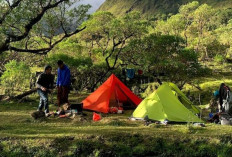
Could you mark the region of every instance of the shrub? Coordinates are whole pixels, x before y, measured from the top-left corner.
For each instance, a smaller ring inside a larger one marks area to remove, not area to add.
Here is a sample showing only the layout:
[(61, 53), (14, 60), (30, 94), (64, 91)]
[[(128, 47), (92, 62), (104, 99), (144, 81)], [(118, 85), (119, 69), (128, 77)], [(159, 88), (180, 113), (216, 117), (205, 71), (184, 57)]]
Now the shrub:
[(13, 95), (18, 91), (22, 91), (29, 87), (30, 83), (31, 72), (29, 66), (28, 66), (23, 62), (18, 62), (14, 60), (13, 60), (6, 64), (5, 65), (6, 70), (3, 74), (0, 79), (1, 81), (1, 83), (5, 90), (5, 94), (8, 95), (12, 96)]
[(214, 61), (218, 63), (223, 63), (224, 61), (224, 57), (221, 55), (217, 55), (214, 57)]
[(48, 62), (50, 64), (54, 66), (56, 66), (58, 60), (61, 60), (65, 62), (65, 64), (66, 64), (71, 68), (78, 68), (82, 66), (88, 66), (86, 67), (91, 66), (92, 66), (92, 62), (91, 58), (88, 57), (78, 56), (78, 58), (72, 57), (72, 56), (60, 53), (58, 54), (50, 54), (47, 59), (46, 57), (46, 62)]

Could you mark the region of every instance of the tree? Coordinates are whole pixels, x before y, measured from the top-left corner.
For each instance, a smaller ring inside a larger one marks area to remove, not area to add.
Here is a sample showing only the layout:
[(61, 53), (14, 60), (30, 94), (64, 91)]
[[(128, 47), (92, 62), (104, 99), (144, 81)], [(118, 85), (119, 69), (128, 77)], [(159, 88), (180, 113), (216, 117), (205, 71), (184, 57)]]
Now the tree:
[(166, 21), (162, 20), (158, 20), (156, 23), (155, 30), (155, 32), (160, 33), (164, 35), (170, 35), (171, 33), (171, 29), (168, 27), (170, 27), (168, 23)]
[(127, 47), (123, 51), (122, 57), (123, 55), (122, 61), (126, 64), (142, 69), (148, 74), (155, 77), (163, 73), (165, 74), (165, 78), (173, 82), (179, 83), (182, 85), (190, 81), (189, 78), (198, 77), (202, 70), (201, 66), (198, 62), (198, 54), (192, 49), (188, 49), (184, 47), (185, 43), (184, 39), (175, 36), (165, 35), (160, 35), (152, 34), (142, 39), (136, 39), (130, 42)]
[(183, 30), (185, 26), (185, 22), (183, 18), (180, 14), (175, 14), (177, 15), (174, 15), (167, 19), (167, 21), (157, 21), (156, 30), (156, 32), (161, 32), (163, 34), (168, 35), (172, 35), (179, 36)]
[(193, 12), (194, 14), (194, 12), (199, 6), (199, 2), (195, 1), (192, 2), (185, 5), (182, 5), (179, 9), (179, 13), (182, 17), (184, 22), (184, 30), (183, 34), (186, 42), (186, 46), (190, 45), (189, 44), (188, 37), (188, 30), (193, 21), (194, 17)]
[(232, 56), (232, 18), (230, 21), (229, 20), (227, 25), (221, 25), (221, 27), (219, 27), (219, 28), (215, 30), (216, 38), (217, 36), (218, 40), (221, 44), (226, 46), (227, 48), (227, 52), (226, 56), (231, 58)]
[(14, 1), (6, 0), (0, 0), (0, 54), (6, 51), (12, 50), (18, 52), (25, 52), (39, 54), (47, 54), (50, 50), (64, 39), (76, 34), (85, 29), (85, 27), (79, 28), (80, 24), (87, 18), (87, 12), (90, 7), (89, 5), (85, 6), (83, 5), (77, 8), (71, 8), (72, 4), (77, 0), (12, 0)]
[(193, 12), (199, 7), (199, 2), (195, 1), (192, 2), (185, 5), (180, 6), (178, 14), (172, 16), (165, 21), (158, 21), (158, 23), (156, 27), (156, 32), (160, 32), (165, 35), (169, 35), (182, 36), (185, 40), (186, 46), (190, 45), (189, 44), (189, 28), (193, 22), (194, 18)]
[(218, 27), (218, 25), (216, 21), (216, 16), (215, 11), (212, 7), (206, 4), (199, 5), (199, 2), (195, 1), (192, 2), (185, 5), (182, 5), (179, 9), (179, 13), (175, 15), (172, 16), (165, 21), (158, 22), (158, 24), (156, 27), (156, 32), (161, 32), (161, 34), (168, 35), (182, 36), (185, 39), (186, 47), (193, 48), (200, 54), (201, 54), (201, 59), (204, 60), (209, 57), (207, 47), (207, 45), (209, 45), (216, 40), (214, 35), (213, 34), (213, 30)]
[(0, 78), (2, 87), (4, 87), (5, 91), (6, 94), (11, 96), (18, 92), (19, 92), (29, 87), (30, 83), (31, 72), (29, 67), (22, 62), (17, 62), (14, 60), (11, 61), (5, 65), (6, 70)]
[[(209, 34), (210, 22), (211, 17), (213, 16), (214, 12), (212, 8), (213, 7), (208, 6), (207, 4), (203, 4), (196, 9), (194, 13), (194, 20), (192, 24), (194, 28), (195, 27), (197, 31), (197, 42), (196, 49), (198, 52), (200, 48), (204, 46), (201, 44), (205, 37), (206, 39)], [(205, 53), (203, 57), (203, 60), (206, 56), (208, 59), (208, 54), (206, 50)]]
[(147, 29), (145, 23), (141, 19), (141, 15), (137, 12), (132, 12), (121, 18), (117, 18), (112, 14), (108, 12), (98, 12), (93, 14), (89, 20), (83, 23), (83, 27), (87, 28), (81, 32), (81, 37), (89, 46), (89, 55), (91, 56), (93, 52), (98, 54), (101, 57), (99, 58), (104, 60), (106, 65), (107, 65), (107, 69), (105, 73), (101, 76), (99, 78), (95, 83), (93, 89), (97, 84), (100, 81), (111, 71), (115, 69), (119, 66), (118, 61), (120, 60), (120, 56), (128, 41), (134, 38), (139, 38), (145, 33)]

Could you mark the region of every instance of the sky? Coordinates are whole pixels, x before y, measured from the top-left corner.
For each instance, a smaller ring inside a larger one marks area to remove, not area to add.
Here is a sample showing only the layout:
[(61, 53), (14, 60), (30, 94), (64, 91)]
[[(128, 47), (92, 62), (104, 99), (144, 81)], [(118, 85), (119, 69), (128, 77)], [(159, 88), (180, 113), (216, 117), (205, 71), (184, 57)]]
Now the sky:
[[(81, 0), (78, 2), (76, 2), (75, 6), (77, 6), (81, 4), (90, 4), (92, 6), (89, 11), (90, 14), (96, 11), (105, 1), (106, 0)], [(14, 0), (10, 0), (11, 4), (13, 1)]]
[(81, 0), (75, 4), (77, 6), (81, 4), (90, 4), (92, 6), (89, 11), (89, 13), (92, 13), (96, 11), (105, 1), (106, 0)]

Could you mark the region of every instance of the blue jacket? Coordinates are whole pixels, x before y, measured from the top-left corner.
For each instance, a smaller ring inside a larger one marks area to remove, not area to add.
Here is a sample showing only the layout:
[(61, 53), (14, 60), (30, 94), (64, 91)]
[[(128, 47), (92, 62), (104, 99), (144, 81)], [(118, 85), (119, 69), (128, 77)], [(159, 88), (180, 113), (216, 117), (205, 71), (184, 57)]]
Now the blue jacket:
[(62, 69), (58, 68), (58, 73), (57, 82), (57, 86), (70, 86), (71, 82), (70, 75), (70, 70), (65, 64), (64, 69)]

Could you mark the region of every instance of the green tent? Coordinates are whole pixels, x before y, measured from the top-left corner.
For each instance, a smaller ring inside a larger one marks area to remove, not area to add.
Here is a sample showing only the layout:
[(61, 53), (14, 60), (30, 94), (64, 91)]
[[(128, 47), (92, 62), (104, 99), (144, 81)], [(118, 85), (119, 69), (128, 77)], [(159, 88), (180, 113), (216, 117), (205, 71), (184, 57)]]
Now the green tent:
[(141, 102), (133, 113), (133, 117), (138, 119), (142, 119), (148, 116), (148, 118), (153, 120), (162, 121), (166, 120), (176, 122), (203, 122), (194, 114), (199, 113), (199, 111), (178, 88), (175, 84), (171, 83), (163, 83), (158, 89), (146, 98)]
[(173, 83), (170, 82), (167, 84), (171, 87), (172, 91), (176, 93), (176, 96), (178, 96), (178, 98), (183, 105), (185, 105), (185, 107), (192, 111), (192, 112), (196, 114), (200, 114), (200, 113), (199, 109), (195, 107), (192, 103), (179, 88)]

